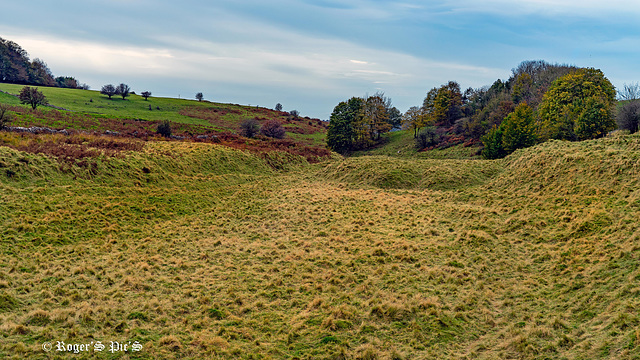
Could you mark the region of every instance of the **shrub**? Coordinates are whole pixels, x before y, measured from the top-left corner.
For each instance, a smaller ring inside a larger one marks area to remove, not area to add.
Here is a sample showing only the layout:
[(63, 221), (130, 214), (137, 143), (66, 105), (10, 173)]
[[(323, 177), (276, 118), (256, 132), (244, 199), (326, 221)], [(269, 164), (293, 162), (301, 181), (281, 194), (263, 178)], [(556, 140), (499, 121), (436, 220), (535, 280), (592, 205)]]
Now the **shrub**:
[(276, 120), (269, 120), (264, 122), (260, 129), (261, 134), (268, 137), (279, 139), (285, 138), (285, 130), (280, 123)]
[(437, 145), (440, 139), (440, 138), (436, 131), (435, 127), (427, 127), (418, 133), (417, 137), (415, 139), (415, 145), (416, 149), (421, 150), (425, 149), (425, 148)]
[(503, 146), (503, 136), (502, 129), (494, 125), (492, 129), (481, 139), (484, 145), (484, 148), (482, 154), (487, 159), (495, 159), (502, 158), (506, 156)]
[(0, 105), (0, 130), (1, 130), (5, 127), (12, 121), (13, 117), (9, 112), (9, 109), (7, 105), (1, 104)]
[(259, 123), (257, 120), (253, 119), (245, 119), (240, 125), (240, 135), (248, 138), (252, 138), (256, 135), (258, 134), (259, 128)]
[(157, 133), (165, 137), (170, 137), (172, 132), (170, 123), (169, 121), (165, 121), (157, 125)]

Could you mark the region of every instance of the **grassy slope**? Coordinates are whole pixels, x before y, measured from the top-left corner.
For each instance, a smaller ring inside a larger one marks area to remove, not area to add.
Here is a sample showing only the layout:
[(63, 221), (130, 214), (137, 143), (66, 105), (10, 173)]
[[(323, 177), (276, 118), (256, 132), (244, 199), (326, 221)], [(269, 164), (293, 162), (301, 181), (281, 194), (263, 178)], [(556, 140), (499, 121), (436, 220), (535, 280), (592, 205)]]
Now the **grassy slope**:
[(18, 358), (46, 358), (40, 347), (43, 341), (136, 340), (145, 346), (139, 358), (254, 358), (558, 359), (638, 359), (640, 351), (640, 306), (639, 184), (640, 136), (630, 136), (577, 143), (551, 142), (517, 152), (501, 161), (419, 160), (394, 161), (383, 156), (340, 160), (311, 166), (291, 159), (271, 159), (287, 166), (277, 172), (260, 157), (210, 144), (146, 142), (144, 149), (121, 158), (98, 158), (95, 172), (77, 166), (60, 173), (57, 161), (0, 147), (0, 333), (0, 355)]
[[(138, 95), (132, 95), (125, 100), (117, 96), (110, 99), (96, 91), (86, 90), (39, 87), (51, 105), (57, 106), (77, 113), (90, 114), (97, 114), (98, 120), (105, 117), (113, 118), (140, 119), (150, 121), (163, 121), (168, 120), (172, 122), (197, 126), (206, 129), (237, 132), (242, 121), (248, 118), (269, 119), (276, 119), (282, 122), (288, 131), (297, 128), (306, 128), (310, 130), (307, 118), (287, 123), (288, 114), (267, 109), (230, 104), (214, 103), (206, 101), (200, 102), (192, 100), (155, 97), (151, 97), (147, 100)], [(299, 141), (316, 145), (324, 145), (324, 137), (325, 131), (323, 127), (317, 127), (318, 133), (308, 133), (303, 134), (288, 132), (289, 136)], [(62, 124), (49, 124), (37, 116), (26, 114), (19, 114), (15, 126), (28, 126), (33, 124), (47, 126), (64, 125)], [(18, 94), (23, 85), (0, 83), (0, 90), (10, 94)], [(12, 105), (18, 105), (19, 101), (14, 97), (0, 92), (0, 103), (6, 103)], [(55, 111), (40, 107), (43, 112)], [(315, 119), (311, 124), (316, 125)]]
[(372, 156), (382, 155), (396, 158), (415, 159), (478, 159), (482, 158), (477, 154), (478, 146), (465, 147), (461, 144), (445, 149), (437, 149), (426, 151), (417, 151), (415, 148), (415, 142), (412, 130), (396, 131), (386, 134), (386, 143), (378, 148), (365, 151), (355, 152), (355, 156)]

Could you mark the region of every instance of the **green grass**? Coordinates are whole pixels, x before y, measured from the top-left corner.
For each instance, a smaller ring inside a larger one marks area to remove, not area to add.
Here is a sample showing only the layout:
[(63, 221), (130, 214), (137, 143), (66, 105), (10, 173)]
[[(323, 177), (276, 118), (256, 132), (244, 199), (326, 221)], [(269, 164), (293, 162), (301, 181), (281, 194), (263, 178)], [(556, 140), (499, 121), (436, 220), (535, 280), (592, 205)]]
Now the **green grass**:
[(461, 144), (444, 149), (437, 149), (422, 151), (417, 151), (415, 147), (415, 142), (412, 130), (401, 130), (392, 132), (385, 134), (384, 143), (380, 146), (376, 148), (364, 151), (358, 151), (353, 154), (355, 156), (375, 156), (382, 155), (396, 158), (415, 159), (479, 159), (482, 157), (477, 154), (478, 150), (478, 146), (465, 147)]
[[(255, 154), (206, 143), (148, 141), (131, 151), (109, 152), (97, 147), (93, 156), (72, 161), (0, 147), (0, 357), (12, 359), (83, 358), (75, 354), (43, 353), (42, 342), (138, 341), (144, 349), (131, 358), (298, 359), (640, 359), (640, 230), (637, 225), (640, 214), (640, 135), (627, 135), (577, 143), (552, 141), (516, 152), (502, 160), (427, 159), (379, 155), (332, 159), (312, 166), (299, 157), (278, 152)], [(68, 137), (43, 135), (33, 139), (2, 132), (3, 142), (16, 145), (29, 141), (63, 141)], [(98, 144), (98, 136), (87, 136), (83, 142), (65, 144), (68, 150)], [(105, 353), (97, 358), (125, 358)]]

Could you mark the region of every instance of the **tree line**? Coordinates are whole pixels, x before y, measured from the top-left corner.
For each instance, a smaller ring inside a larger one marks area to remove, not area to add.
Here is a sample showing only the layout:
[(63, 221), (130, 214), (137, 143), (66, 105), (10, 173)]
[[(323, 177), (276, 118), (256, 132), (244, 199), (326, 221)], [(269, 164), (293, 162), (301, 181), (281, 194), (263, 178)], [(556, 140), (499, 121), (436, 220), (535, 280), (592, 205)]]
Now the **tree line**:
[(0, 38), (0, 82), (30, 85), (55, 87), (89, 89), (88, 85), (79, 83), (74, 77), (66, 76), (61, 76), (55, 77), (47, 65), (43, 60), (39, 59), (30, 60), (28, 53), (15, 42)]
[[(451, 81), (428, 91), (421, 106), (413, 106), (400, 116), (402, 128), (413, 132), (419, 150), (429, 147), (445, 147), (462, 143), (468, 144), (482, 143), (484, 157), (489, 158), (500, 158), (518, 149), (551, 139), (576, 141), (601, 137), (617, 127), (634, 132), (638, 130), (638, 119), (640, 115), (640, 102), (632, 101), (624, 104), (616, 114), (616, 89), (600, 70), (563, 64), (551, 64), (543, 60), (523, 61), (513, 69), (510, 78), (505, 81), (498, 79), (492, 85), (477, 89), (469, 88), (463, 91), (457, 82)], [(384, 125), (386, 119), (370, 115), (377, 112), (364, 110), (375, 108), (376, 99), (353, 98), (337, 105), (331, 115), (327, 144), (332, 150), (343, 153), (353, 149), (370, 146), (389, 128)], [(640, 97), (640, 87), (636, 84), (624, 88), (619, 94), (620, 99), (633, 100)]]

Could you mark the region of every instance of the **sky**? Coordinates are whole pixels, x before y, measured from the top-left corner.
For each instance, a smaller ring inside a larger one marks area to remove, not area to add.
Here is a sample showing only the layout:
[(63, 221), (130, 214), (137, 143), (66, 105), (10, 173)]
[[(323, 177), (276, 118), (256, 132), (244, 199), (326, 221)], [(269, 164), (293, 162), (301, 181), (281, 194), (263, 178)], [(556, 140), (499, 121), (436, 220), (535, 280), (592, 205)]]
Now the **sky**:
[(302, 115), (328, 120), (336, 104), (352, 97), (384, 92), (401, 112), (420, 105), (428, 90), (454, 80), (464, 89), (490, 85), (497, 79), (508, 79), (512, 69), (525, 60), (540, 60), (601, 69), (616, 87), (640, 81), (640, 3), (636, 0), (406, 0), (215, 0), (211, 1), (125, 0), (31, 0), (27, 1), (3, 1), (0, 17), (0, 37), (19, 43), (32, 57), (44, 60), (55, 76), (72, 76), (96, 90), (107, 84), (127, 83), (135, 92), (150, 91), (156, 96), (194, 99), (196, 92), (202, 92), (206, 100), (271, 108), (280, 102), (286, 110), (298, 110)]

